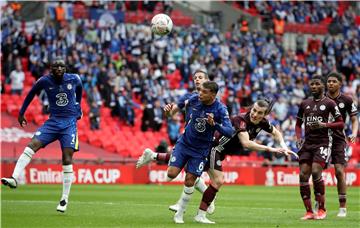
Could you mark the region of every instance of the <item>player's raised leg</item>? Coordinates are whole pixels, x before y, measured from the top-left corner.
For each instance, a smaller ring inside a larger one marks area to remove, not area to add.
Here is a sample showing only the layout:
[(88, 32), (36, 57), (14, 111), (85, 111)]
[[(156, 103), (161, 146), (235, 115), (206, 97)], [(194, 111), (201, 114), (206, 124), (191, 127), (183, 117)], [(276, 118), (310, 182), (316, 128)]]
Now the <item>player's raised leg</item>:
[(143, 153), (139, 158), (136, 164), (136, 168), (139, 168), (145, 165), (150, 163), (152, 161), (163, 161), (168, 162), (170, 158), (170, 154), (168, 153), (157, 153), (148, 148), (146, 148), (143, 152)]
[(3, 184), (10, 187), (11, 188), (16, 188), (17, 186), (17, 181), (19, 178), (20, 174), (24, 171), (26, 167), (30, 162), (32, 158), (32, 157), (36, 152), (38, 150), (42, 147), (42, 143), (34, 137), (32, 140), (24, 150), (22, 154), (20, 156), (17, 162), (12, 175), (11, 177), (1, 179), (2, 184)]

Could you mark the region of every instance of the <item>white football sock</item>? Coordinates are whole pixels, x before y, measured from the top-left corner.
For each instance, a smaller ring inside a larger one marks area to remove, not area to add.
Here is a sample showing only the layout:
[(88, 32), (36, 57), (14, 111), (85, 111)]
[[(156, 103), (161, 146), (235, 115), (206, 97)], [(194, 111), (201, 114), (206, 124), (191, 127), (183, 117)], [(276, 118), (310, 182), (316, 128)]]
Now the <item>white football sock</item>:
[(13, 172), (12, 177), (18, 180), (18, 179), (20, 175), (24, 170), (25, 168), (30, 162), (32, 158), (32, 157), (35, 153), (30, 147), (26, 147), (24, 150), (24, 151), (20, 156), (17, 162)]
[(63, 189), (62, 198), (60, 199), (64, 199), (68, 200), (69, 195), (72, 182), (73, 178), (73, 166), (72, 164), (70, 165), (63, 165)]
[(189, 202), (194, 191), (194, 186), (190, 187), (188, 187), (184, 186), (184, 189), (181, 195), (179, 202), (179, 211), (177, 212), (182, 212), (182, 214), (185, 210)]
[(204, 193), (208, 186), (205, 183), (204, 179), (200, 177), (198, 177), (195, 182), (195, 189), (202, 193)]

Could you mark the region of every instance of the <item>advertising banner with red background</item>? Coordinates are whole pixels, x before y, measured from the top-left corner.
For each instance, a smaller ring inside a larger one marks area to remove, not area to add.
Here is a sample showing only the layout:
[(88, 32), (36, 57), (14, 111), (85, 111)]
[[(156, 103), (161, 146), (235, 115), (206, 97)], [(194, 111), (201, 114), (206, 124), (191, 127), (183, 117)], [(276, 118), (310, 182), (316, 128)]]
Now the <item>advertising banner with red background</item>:
[[(172, 184), (182, 184), (185, 176), (183, 172), (174, 180), (170, 183), (166, 182), (166, 172), (167, 166), (153, 165), (141, 168), (142, 169), (136, 169), (134, 164), (123, 165), (74, 165), (74, 183), (81, 184)], [(271, 168), (267, 167), (224, 167), (225, 184), (232, 185), (256, 185), (279, 186), (297, 186), (299, 183), (298, 175), (300, 170), (296, 167), (275, 167)], [(57, 165), (30, 164), (18, 182), (33, 184), (58, 184), (62, 183), (62, 165)], [(346, 169), (346, 182), (348, 186), (360, 186), (360, 169)], [(327, 186), (336, 186), (336, 179), (333, 168), (323, 171), (323, 178)], [(11, 176), (15, 164), (10, 164), (2, 163), (1, 176)], [(210, 181), (208, 176), (205, 172), (202, 177), (207, 181)]]

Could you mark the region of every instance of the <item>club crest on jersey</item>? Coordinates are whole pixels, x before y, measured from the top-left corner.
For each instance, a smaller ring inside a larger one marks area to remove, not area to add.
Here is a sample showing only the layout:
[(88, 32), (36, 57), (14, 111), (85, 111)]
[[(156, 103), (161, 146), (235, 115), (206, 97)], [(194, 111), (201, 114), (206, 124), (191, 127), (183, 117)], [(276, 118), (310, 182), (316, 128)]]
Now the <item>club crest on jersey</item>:
[(321, 105), (320, 108), (321, 111), (324, 111), (326, 109), (325, 105)]
[(310, 109), (310, 108), (309, 104), (306, 108), (306, 109)]
[(34, 134), (37, 136), (41, 135), (41, 133), (42, 132), (38, 131)]
[(67, 89), (70, 90), (72, 89), (72, 85), (70, 84), (71, 83), (67, 84)]
[(341, 102), (342, 103), (339, 103), (338, 107), (340, 108), (344, 108), (345, 106), (345, 104)]

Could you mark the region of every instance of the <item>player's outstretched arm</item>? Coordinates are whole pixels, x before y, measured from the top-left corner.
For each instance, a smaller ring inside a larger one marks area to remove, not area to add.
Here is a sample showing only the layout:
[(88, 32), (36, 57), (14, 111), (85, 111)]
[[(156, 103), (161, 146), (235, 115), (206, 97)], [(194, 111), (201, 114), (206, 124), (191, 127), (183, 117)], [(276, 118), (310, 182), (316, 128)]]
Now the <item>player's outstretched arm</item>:
[(29, 92), (26, 97), (23, 103), (19, 112), (18, 119), (19, 124), (23, 127), (27, 125), (27, 122), (24, 116), (25, 113), (27, 108), (33, 99), (35, 95), (43, 89), (43, 85), (41, 77), (35, 84)]
[(279, 146), (280, 144), (281, 148), (289, 150), (288, 149), (288, 148), (285, 142), (282, 134), (279, 130), (274, 127), (273, 126), (273, 130), (271, 134), (276, 142), (279, 143)]

